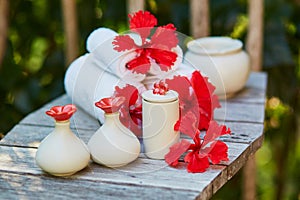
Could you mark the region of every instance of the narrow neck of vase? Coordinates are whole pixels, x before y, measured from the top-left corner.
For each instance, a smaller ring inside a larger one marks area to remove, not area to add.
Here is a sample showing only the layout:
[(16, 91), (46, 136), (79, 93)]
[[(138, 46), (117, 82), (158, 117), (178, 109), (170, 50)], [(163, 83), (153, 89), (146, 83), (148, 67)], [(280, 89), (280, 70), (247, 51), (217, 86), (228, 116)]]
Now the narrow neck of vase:
[(66, 121), (55, 121), (55, 129), (59, 130), (63, 130), (71, 128), (70, 127), (70, 121), (68, 120), (64, 120)]
[(116, 123), (117, 121), (117, 124), (120, 120), (119, 119), (119, 114), (120, 116), (119, 112), (115, 112), (113, 113), (105, 113), (105, 123), (107, 124), (112, 123)]

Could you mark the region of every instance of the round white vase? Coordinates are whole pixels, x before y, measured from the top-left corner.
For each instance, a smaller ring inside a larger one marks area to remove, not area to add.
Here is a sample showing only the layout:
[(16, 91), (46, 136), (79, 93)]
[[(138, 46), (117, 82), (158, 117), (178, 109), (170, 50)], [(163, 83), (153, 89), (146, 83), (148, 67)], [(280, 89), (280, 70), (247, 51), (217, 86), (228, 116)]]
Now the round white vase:
[(228, 98), (232, 96), (244, 87), (247, 81), (250, 71), (249, 57), (247, 53), (242, 49), (243, 45), (240, 40), (234, 39), (227, 37), (205, 37), (198, 39), (194, 40), (188, 43), (188, 49), (184, 56), (184, 63), (190, 65), (191, 65), (207, 76), (211, 82), (216, 88), (215, 93), (221, 98)]
[(89, 162), (90, 158), (90, 154), (88, 149), (84, 142), (77, 137), (70, 129), (70, 124), (69, 119), (65, 121), (56, 121), (54, 130), (42, 141), (37, 150), (35, 159), (38, 166), (46, 172), (55, 176), (68, 176), (73, 174), (81, 170), (87, 166)]
[(143, 101), (142, 99), (143, 131), (143, 140), (145, 152), (146, 156), (153, 159), (164, 159), (164, 156), (168, 153), (171, 146), (179, 141), (180, 136), (179, 132), (174, 130), (174, 124), (178, 121), (179, 117), (179, 108), (178, 93), (172, 90), (168, 91), (165, 95), (153, 94), (153, 90), (149, 90), (142, 93)]
[(88, 143), (88, 147), (91, 153), (91, 156), (94, 162), (110, 167), (120, 167), (125, 165), (133, 161), (138, 158), (140, 151), (140, 143), (136, 136), (127, 128), (120, 122), (119, 117), (119, 112), (115, 112), (113, 113), (105, 113), (105, 120), (104, 124), (100, 127), (90, 139)]

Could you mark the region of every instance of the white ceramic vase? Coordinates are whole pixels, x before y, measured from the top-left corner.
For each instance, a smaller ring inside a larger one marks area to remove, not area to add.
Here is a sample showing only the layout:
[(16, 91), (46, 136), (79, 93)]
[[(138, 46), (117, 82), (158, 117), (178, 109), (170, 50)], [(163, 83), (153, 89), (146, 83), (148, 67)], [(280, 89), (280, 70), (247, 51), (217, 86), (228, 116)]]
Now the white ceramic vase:
[(70, 123), (68, 119), (64, 121), (56, 121), (54, 130), (41, 142), (36, 153), (36, 162), (39, 167), (50, 174), (57, 176), (67, 176), (71, 175), (84, 168), (88, 165), (90, 158), (90, 154), (88, 149), (86, 145), (72, 132), (70, 128)]
[(209, 79), (216, 88), (215, 93), (221, 98), (228, 98), (232, 96), (244, 87), (248, 78), (250, 70), (249, 60), (249, 56), (242, 48), (243, 45), (241, 41), (227, 37), (205, 37), (198, 39), (194, 40), (188, 43), (188, 50), (184, 56), (184, 63), (192, 66), (200, 70), (200, 72), (209, 77)]
[(88, 147), (91, 153), (91, 156), (94, 162), (104, 165), (108, 167), (120, 167), (125, 165), (133, 161), (138, 158), (140, 151), (140, 143), (136, 136), (120, 122), (119, 117), (119, 112), (114, 112), (112, 113), (105, 113), (105, 120), (104, 124), (100, 127), (90, 139), (88, 143)]
[(143, 140), (145, 152), (146, 156), (153, 159), (164, 159), (164, 156), (169, 152), (169, 148), (175, 143), (179, 142), (180, 135), (178, 131), (174, 131), (174, 126), (179, 118), (179, 110), (178, 93), (172, 90), (168, 91), (165, 95), (153, 94), (153, 90), (149, 90), (142, 93), (143, 101), (142, 100), (143, 129)]

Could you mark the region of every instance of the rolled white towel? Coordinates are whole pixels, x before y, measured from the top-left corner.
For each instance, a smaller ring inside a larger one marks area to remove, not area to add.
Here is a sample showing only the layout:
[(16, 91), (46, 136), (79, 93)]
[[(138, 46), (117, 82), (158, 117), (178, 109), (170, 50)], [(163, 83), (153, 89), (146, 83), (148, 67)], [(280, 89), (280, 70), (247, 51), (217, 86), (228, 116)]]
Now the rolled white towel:
[(140, 82), (144, 80), (146, 76), (145, 74), (140, 74), (134, 73), (126, 67), (126, 64), (130, 61), (135, 58), (136, 54), (135, 51), (131, 51), (129, 52), (122, 53), (124, 54), (117, 59), (116, 59), (111, 63), (108, 65), (101, 60), (103, 59), (99, 59), (99, 57), (97, 53), (93, 52), (95, 55), (95, 62), (99, 68), (100, 67), (103, 71), (104, 70), (115, 75), (125, 82), (132, 82), (132, 83), (136, 82)]
[(86, 62), (85, 61), (89, 55), (89, 53), (87, 53), (74, 60), (69, 66), (65, 74), (64, 84), (67, 95), (73, 94), (73, 91), (75, 87), (76, 80), (82, 65)]
[[(99, 28), (91, 33), (87, 40), (87, 49), (91, 52), (95, 54), (95, 61), (99, 67), (106, 71), (107, 71), (116, 75), (121, 79), (127, 82), (129, 81), (134, 82), (140, 82), (147, 76), (143, 74), (139, 74), (127, 69), (126, 64), (135, 57), (136, 54), (135, 51), (127, 52), (128, 51), (123, 52), (119, 52), (113, 49), (114, 47), (112, 43), (114, 39), (118, 34), (115, 32), (107, 28)], [(138, 44), (140, 39), (140, 38), (135, 36), (135, 34), (131, 33), (129, 34)]]
[(106, 41), (111, 39), (118, 35), (116, 32), (108, 28), (101, 27), (97, 29), (96, 29), (90, 33), (90, 34), (87, 39), (86, 43), (86, 47), (87, 51), (91, 52), (96, 49), (98, 45), (100, 45)]
[[(65, 76), (65, 86), (67, 94), (71, 98), (73, 103), (77, 105), (94, 117), (98, 119), (103, 123), (104, 121), (104, 113), (101, 109), (97, 108), (94, 104), (102, 98), (112, 96), (115, 90), (115, 86), (122, 87), (129, 83), (124, 82), (117, 77), (103, 70), (96, 65), (94, 55), (95, 54), (91, 53), (83, 56), (74, 61), (70, 66)], [(135, 83), (134, 87), (136, 87), (141, 91), (145, 90), (144, 86), (140, 83)], [(134, 84), (130, 83), (132, 85)]]

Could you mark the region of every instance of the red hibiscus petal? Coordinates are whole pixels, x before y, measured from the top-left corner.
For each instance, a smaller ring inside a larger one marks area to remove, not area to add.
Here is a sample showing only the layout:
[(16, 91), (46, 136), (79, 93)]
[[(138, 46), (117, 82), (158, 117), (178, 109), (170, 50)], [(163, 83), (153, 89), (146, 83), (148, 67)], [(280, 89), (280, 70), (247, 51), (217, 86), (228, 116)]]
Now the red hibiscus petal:
[(139, 55), (139, 56), (132, 60), (127, 63), (127, 67), (130, 71), (131, 70), (136, 73), (142, 74), (146, 74), (149, 70), (151, 66), (149, 58), (146, 55), (146, 53), (143, 53)]
[(193, 140), (195, 144), (195, 149), (200, 149), (202, 145), (200, 138), (200, 132), (201, 131), (197, 130), (193, 139)]
[(210, 123), (211, 118), (204, 115), (199, 114), (201, 115), (199, 116), (201, 116), (199, 121), (198, 128), (201, 130), (207, 130), (209, 126), (209, 121)]
[(193, 112), (189, 111), (189, 112), (185, 114), (185, 115), (181, 117), (180, 121), (178, 121), (175, 125), (174, 129), (176, 128), (178, 130), (182, 133), (183, 133), (189, 136), (193, 139), (195, 136), (196, 131), (197, 133), (197, 127), (198, 121), (196, 117)]
[(178, 75), (179, 76), (175, 76), (171, 79), (166, 79), (165, 81), (168, 85), (170, 89), (175, 91), (179, 94), (179, 98), (180, 104), (184, 103), (187, 98), (190, 97), (190, 90), (191, 84), (187, 77)]
[(137, 117), (136, 116), (131, 114), (131, 111), (129, 111), (123, 107), (120, 110), (120, 120), (122, 124), (133, 132), (136, 136), (140, 137), (142, 134), (142, 122), (141, 118)]
[(125, 107), (129, 110), (129, 108), (137, 103), (139, 97), (139, 93), (137, 88), (129, 84), (128, 83), (125, 87), (121, 88), (118, 86), (115, 87), (115, 91), (113, 96), (116, 97), (124, 97), (125, 99), (124, 103)]
[(187, 151), (191, 144), (189, 141), (182, 139), (181, 141), (171, 146), (169, 151), (165, 156), (165, 160), (169, 165), (174, 167), (178, 164), (178, 160), (183, 153)]
[(224, 142), (220, 141), (216, 141), (213, 146), (211, 150), (208, 154), (208, 156), (210, 160), (213, 164), (217, 164), (221, 162), (219, 161), (228, 161), (228, 147)]
[(175, 28), (174, 24), (170, 23), (161, 27), (167, 29), (168, 29), (176, 31), (176, 26)]
[(124, 101), (123, 106), (120, 110), (120, 120), (123, 125), (131, 130), (131, 131), (136, 134), (134, 135), (141, 136), (142, 128), (141, 129), (142, 121), (142, 109), (141, 104), (137, 105), (139, 101), (139, 97), (138, 89), (135, 87), (131, 85), (127, 84), (125, 87), (121, 88), (117, 86), (115, 88), (114, 96), (117, 97), (124, 97), (125, 99), (125, 103)]
[(52, 112), (54, 113), (52, 114), (59, 113), (62, 111), (62, 106), (54, 106), (49, 110)]
[(151, 38), (151, 48), (161, 49), (162, 50), (166, 50), (170, 51), (172, 48), (176, 47), (178, 43), (178, 39), (174, 29), (173, 31), (173, 27), (175, 26), (168, 25), (164, 27), (158, 27), (155, 32)]
[(180, 119), (175, 123), (174, 128), (175, 131), (179, 131), (180, 127), (180, 123), (181, 119)]
[(185, 156), (184, 160), (188, 163), (187, 168), (187, 169), (189, 173), (193, 173), (204, 172), (209, 166), (209, 162), (208, 157), (200, 157), (200, 156), (197, 151), (194, 151), (190, 152)]
[(209, 127), (204, 137), (203, 143), (203, 147), (209, 143), (213, 141), (220, 136), (227, 134), (230, 134), (231, 132), (230, 128), (228, 128), (224, 125), (217, 125), (219, 124), (215, 121), (211, 121), (209, 124)]
[(175, 62), (177, 58), (177, 54), (173, 52), (165, 50), (159, 49), (150, 48), (149, 50), (148, 48), (149, 54), (150, 52), (150, 57), (155, 60), (155, 61), (159, 66), (162, 71), (167, 71), (171, 69)]
[(143, 42), (144, 42), (146, 38), (150, 35), (150, 32), (153, 27), (157, 25), (157, 20), (154, 15), (153, 15), (148, 11), (143, 11), (141, 10), (131, 15), (129, 13), (129, 26), (132, 31), (139, 33), (141, 37)]
[(213, 117), (213, 112), (215, 108), (220, 107), (219, 101), (217, 96), (213, 94), (214, 88), (214, 86), (209, 82), (208, 81), (207, 77), (203, 77), (200, 73), (199, 71), (194, 71), (192, 74), (191, 80), (191, 84), (195, 94), (197, 98), (199, 109), (201, 111), (200, 116), (200, 120), (198, 126), (199, 129), (207, 129), (208, 127), (208, 123)]
[(122, 35), (120, 36), (116, 36), (113, 41), (112, 43), (114, 47), (113, 49), (119, 52), (120, 52), (132, 49), (137, 48), (137, 47), (134, 41), (130, 36), (126, 35)]
[(141, 11), (136, 12), (131, 15), (130, 13), (129, 16), (128, 14), (129, 18), (130, 29), (142, 28), (147, 27), (153, 27), (157, 25), (157, 20), (155, 16), (153, 15), (148, 11), (144, 11), (140, 10)]

